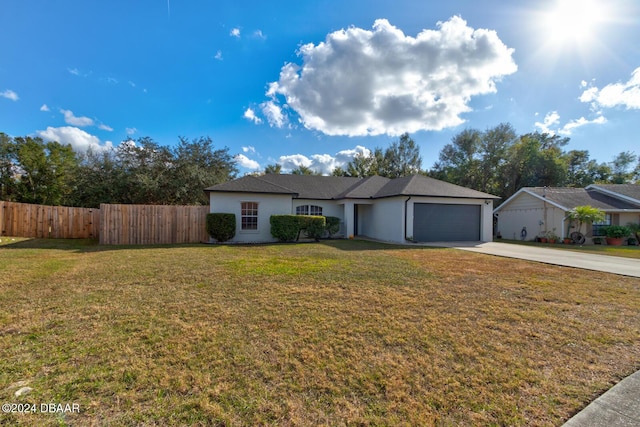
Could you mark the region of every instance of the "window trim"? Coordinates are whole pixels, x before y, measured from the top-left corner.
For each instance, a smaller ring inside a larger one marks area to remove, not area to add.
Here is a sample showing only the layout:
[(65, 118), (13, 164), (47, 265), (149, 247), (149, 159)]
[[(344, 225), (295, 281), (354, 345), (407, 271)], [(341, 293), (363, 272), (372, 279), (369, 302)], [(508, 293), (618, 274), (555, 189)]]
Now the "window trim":
[[(240, 205), (240, 232), (248, 233), (252, 233), (259, 232), (259, 202), (253, 201), (241, 201)], [(255, 228), (244, 228), (248, 225), (252, 225), (253, 221), (251, 223), (245, 222), (245, 219), (255, 219)]]
[[(323, 216), (323, 207), (319, 205), (307, 204), (303, 205), (300, 205), (296, 206), (296, 215), (319, 216)], [(299, 211), (304, 211), (304, 213), (299, 213)], [(311, 213), (314, 212), (316, 213)]]

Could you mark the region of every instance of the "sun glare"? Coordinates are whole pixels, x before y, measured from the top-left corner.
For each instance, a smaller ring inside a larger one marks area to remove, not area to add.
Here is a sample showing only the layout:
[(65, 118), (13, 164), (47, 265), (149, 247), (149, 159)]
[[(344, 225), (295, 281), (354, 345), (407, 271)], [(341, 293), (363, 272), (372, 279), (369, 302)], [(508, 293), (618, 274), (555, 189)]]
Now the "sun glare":
[(573, 43), (582, 44), (587, 43), (594, 37), (600, 23), (604, 21), (605, 17), (605, 3), (601, 0), (556, 0), (552, 8), (546, 13), (544, 25), (546, 33), (553, 43), (561, 45), (568, 43)]

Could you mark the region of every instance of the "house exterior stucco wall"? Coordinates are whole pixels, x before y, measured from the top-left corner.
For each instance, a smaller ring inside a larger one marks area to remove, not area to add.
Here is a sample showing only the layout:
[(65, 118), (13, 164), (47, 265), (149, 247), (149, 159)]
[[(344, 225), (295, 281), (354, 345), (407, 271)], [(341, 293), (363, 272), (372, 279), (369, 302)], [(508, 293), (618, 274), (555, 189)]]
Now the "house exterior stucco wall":
[[(230, 242), (252, 243), (261, 242), (272, 242), (278, 240), (271, 236), (270, 227), (270, 215), (291, 214), (292, 204), (292, 197), (289, 195), (281, 195), (250, 193), (210, 193), (210, 213), (232, 213), (236, 215), (236, 235)], [(241, 202), (254, 202), (258, 203), (258, 230), (241, 230)]]
[(373, 204), (363, 205), (359, 205), (358, 210), (360, 215), (359, 220), (359, 234), (366, 236), (380, 240), (391, 242), (404, 243), (404, 207), (403, 198), (399, 197), (391, 197), (393, 198), (377, 199)]

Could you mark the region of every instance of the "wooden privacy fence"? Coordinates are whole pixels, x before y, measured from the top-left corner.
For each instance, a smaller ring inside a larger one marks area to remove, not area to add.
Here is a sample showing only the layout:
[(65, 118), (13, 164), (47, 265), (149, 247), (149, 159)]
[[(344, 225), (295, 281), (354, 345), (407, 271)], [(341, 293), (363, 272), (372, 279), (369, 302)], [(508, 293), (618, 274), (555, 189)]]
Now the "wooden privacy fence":
[(12, 202), (0, 201), (0, 235), (7, 236), (42, 238), (98, 238), (100, 227), (100, 209), (37, 205)]
[(209, 211), (209, 206), (138, 205), (109, 204), (100, 204), (100, 244), (161, 244), (194, 243), (210, 240), (206, 230), (206, 215)]
[(210, 240), (206, 230), (206, 214), (210, 211), (208, 206), (131, 205), (115, 204), (101, 204), (99, 209), (56, 206), (49, 206), (0, 201), (0, 236), (43, 238), (84, 238), (99, 239), (100, 244), (112, 245), (121, 244), (161, 244), (194, 243)]

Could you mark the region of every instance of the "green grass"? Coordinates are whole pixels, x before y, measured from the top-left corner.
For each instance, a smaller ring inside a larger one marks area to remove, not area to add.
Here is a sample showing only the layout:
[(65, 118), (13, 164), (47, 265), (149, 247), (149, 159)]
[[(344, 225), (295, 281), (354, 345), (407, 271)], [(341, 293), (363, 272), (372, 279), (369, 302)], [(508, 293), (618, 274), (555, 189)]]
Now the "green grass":
[[(0, 425), (555, 425), (560, 424), (622, 378), (640, 368), (640, 280), (601, 273), (582, 274), (577, 270), (447, 249), (396, 246), (360, 241), (330, 241), (317, 244), (145, 246), (102, 247), (90, 241), (22, 240), (0, 247), (0, 402), (79, 403), (81, 414), (0, 414)], [(13, 394), (22, 380), (34, 391), (17, 399)]]
[(605, 244), (601, 245), (580, 245), (557, 243), (553, 244), (530, 241), (510, 240), (503, 240), (500, 242), (548, 248), (553, 249), (566, 250), (604, 255), (624, 257), (640, 259), (640, 246), (609, 246)]

